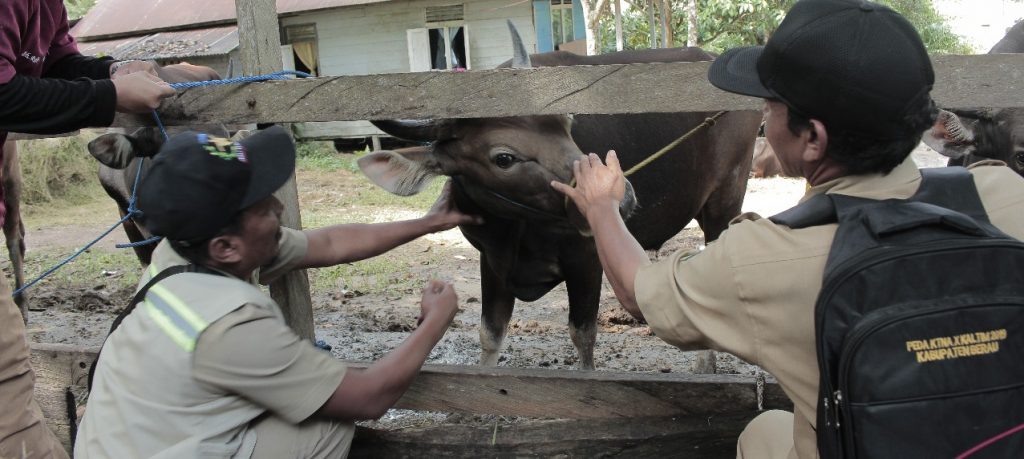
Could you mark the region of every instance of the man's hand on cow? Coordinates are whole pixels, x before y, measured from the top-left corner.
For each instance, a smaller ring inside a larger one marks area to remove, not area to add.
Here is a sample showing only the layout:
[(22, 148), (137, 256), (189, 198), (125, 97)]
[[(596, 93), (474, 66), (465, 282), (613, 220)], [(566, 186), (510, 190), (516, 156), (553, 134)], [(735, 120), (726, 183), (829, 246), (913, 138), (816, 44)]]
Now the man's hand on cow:
[(175, 95), (176, 91), (167, 83), (152, 74), (145, 72), (135, 72), (112, 79), (116, 92), (116, 110), (120, 112), (133, 113), (146, 113), (159, 107), (162, 99)]
[(591, 153), (580, 160), (574, 162), (574, 174), (576, 181), (576, 187), (556, 181), (551, 181), (551, 186), (571, 199), (582, 214), (586, 217), (591, 210), (607, 205), (617, 213), (619, 204), (624, 199), (625, 193), (625, 179), (615, 152), (610, 150), (606, 157), (607, 164), (603, 163), (598, 155)]
[(452, 184), (450, 180), (445, 183), (439, 196), (424, 218), (432, 223), (433, 231), (440, 231), (447, 230), (459, 225), (470, 224), (483, 224), (482, 217), (463, 213), (457, 208), (451, 195)]

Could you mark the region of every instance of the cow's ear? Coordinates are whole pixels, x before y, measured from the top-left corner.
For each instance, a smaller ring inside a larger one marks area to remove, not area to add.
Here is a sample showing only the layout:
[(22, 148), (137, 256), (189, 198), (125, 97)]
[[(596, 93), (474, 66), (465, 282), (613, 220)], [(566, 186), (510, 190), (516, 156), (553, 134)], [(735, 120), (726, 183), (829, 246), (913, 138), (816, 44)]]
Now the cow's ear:
[(402, 196), (410, 196), (418, 193), (428, 185), (431, 179), (441, 174), (440, 168), (434, 157), (432, 148), (424, 146), (401, 149), (394, 151), (383, 150), (370, 153), (358, 159), (357, 163), (362, 171), (372, 182), (394, 194)]
[(922, 139), (924, 143), (942, 155), (952, 158), (959, 158), (969, 154), (975, 149), (974, 128), (977, 123), (977, 120), (965, 120), (950, 111), (940, 110), (939, 116), (931, 129), (925, 133)]
[(127, 135), (120, 133), (113, 132), (111, 133), (106, 133), (94, 139), (88, 143), (87, 148), (90, 154), (102, 164), (113, 169), (123, 169), (127, 167), (132, 159), (136, 156), (135, 147), (130, 139)]

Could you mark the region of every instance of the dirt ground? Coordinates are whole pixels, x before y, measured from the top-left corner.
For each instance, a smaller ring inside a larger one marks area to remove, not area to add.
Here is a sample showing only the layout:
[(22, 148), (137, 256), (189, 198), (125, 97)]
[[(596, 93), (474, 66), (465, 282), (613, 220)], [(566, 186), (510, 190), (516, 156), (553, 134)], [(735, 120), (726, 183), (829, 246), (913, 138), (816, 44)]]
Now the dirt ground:
[[(398, 345), (415, 325), (422, 281), (434, 275), (452, 281), (459, 296), (460, 310), (449, 332), (433, 351), (428, 362), (442, 364), (474, 364), (479, 360), (478, 329), (480, 318), (479, 256), (456, 229), (418, 239), (382, 256), (389, 262), (408, 266), (403, 274), (384, 280), (395, 287), (376, 293), (364, 293), (356, 286), (381, 281), (377, 279), (338, 278), (337, 285), (317, 288), (312, 291), (317, 337), (333, 347), (332, 354), (339, 359), (373, 361)], [(125, 282), (112, 282), (120, 276), (133, 275), (138, 266), (131, 264), (105, 267), (98, 282), (57, 288), (44, 285), (33, 289), (29, 331), (32, 341), (99, 346), (117, 311), (129, 300), (131, 293)], [(499, 365), (518, 367), (575, 368), (577, 359), (567, 329), (568, 303), (563, 285), (536, 302), (516, 304)], [(595, 359), (597, 371), (690, 372), (694, 353), (678, 351), (652, 335), (649, 328), (632, 320), (619, 306), (606, 283), (602, 294)], [(784, 178), (750, 179), (744, 209), (768, 216), (794, 205), (804, 191), (804, 181)], [(89, 241), (105, 227), (52, 227), (31, 230), (26, 237), (29, 251), (58, 247), (70, 250)], [(340, 195), (354, 185), (336, 177), (299, 174), (300, 195), (322, 197), (334, 193)], [(659, 250), (660, 256), (679, 249), (699, 246), (703, 240), (701, 231), (693, 224)], [(758, 369), (730, 355), (719, 352), (717, 365), (722, 373), (754, 374)], [(113, 250), (113, 244), (126, 239), (118, 230), (87, 255)], [(943, 165), (937, 154), (921, 150), (915, 157), (921, 166)], [(418, 212), (399, 211), (378, 215), (380, 222), (417, 216)], [(303, 197), (302, 207), (319, 205)]]

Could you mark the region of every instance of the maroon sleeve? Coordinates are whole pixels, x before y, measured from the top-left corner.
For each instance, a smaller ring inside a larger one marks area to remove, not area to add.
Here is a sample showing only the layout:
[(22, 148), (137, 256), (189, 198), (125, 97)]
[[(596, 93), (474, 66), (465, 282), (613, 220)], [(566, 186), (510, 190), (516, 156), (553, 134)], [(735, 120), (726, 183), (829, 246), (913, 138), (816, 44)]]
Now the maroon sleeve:
[(21, 36), (19, 22), (28, 15), (25, 2), (13, 1), (0, 1), (0, 83), (7, 83), (16, 74), (15, 65), (17, 57), (16, 51), (21, 43)]
[(44, 75), (52, 64), (71, 54), (79, 54), (76, 41), (70, 34), (66, 8), (61, 7), (59, 13), (53, 11), (53, 14), (59, 14), (60, 16), (57, 28), (54, 33), (54, 37), (47, 54), (46, 61), (43, 71)]

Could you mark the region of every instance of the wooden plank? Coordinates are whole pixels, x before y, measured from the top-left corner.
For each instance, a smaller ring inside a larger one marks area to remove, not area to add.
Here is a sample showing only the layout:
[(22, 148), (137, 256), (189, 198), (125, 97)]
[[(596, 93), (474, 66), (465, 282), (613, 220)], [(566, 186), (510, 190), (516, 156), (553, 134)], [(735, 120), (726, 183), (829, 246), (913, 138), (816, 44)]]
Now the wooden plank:
[(81, 132), (77, 130), (71, 132), (56, 134), (43, 135), (39, 134), (9, 133), (7, 137), (8, 141), (14, 141), (33, 140), (49, 138), (68, 137), (76, 136)]
[[(710, 415), (725, 412), (758, 411), (758, 382), (751, 376), (720, 374), (675, 374), (618, 372), (471, 366), (425, 365), (414, 383), (394, 408), (416, 410), (549, 418), (591, 419), (595, 418)], [(763, 385), (761, 409), (791, 409), (792, 404), (775, 381), (769, 378)], [(347, 362), (351, 367), (365, 367), (367, 363)]]
[[(329, 77), (194, 88), (185, 90), (164, 102), (160, 116), (165, 124), (182, 125), (218, 122), (241, 124), (256, 122), (299, 122), (415, 118), (463, 118), (575, 113), (612, 114), (761, 109), (760, 99), (731, 94), (713, 88), (706, 80), (708, 62), (479, 70), (467, 72), (431, 72)], [(939, 105), (947, 108), (1004, 107), (1024, 107), (1024, 53), (968, 56), (934, 56), (937, 80), (933, 95)], [(120, 126), (149, 125), (150, 116), (120, 115), (114, 123)]]
[(69, 345), (45, 344), (32, 344), (30, 362), (35, 373), (35, 397), (40, 406), (48, 425), (65, 447), (70, 450), (71, 430), (67, 411), (66, 392), (70, 386), (85, 386), (89, 369), (96, 355), (95, 349)]
[[(236, 7), (241, 58), (245, 75), (269, 74), (283, 69), (281, 54), (278, 19), (275, 0), (236, 0)], [(287, 324), (301, 337), (314, 340), (314, 328), (311, 297), (307, 272), (303, 270), (292, 270), (270, 285), (271, 296), (280, 305)], [(301, 230), (301, 221), (296, 180), (294, 173), (275, 195), (285, 206), (281, 221), (284, 226)]]
[(337, 121), (334, 122), (294, 123), (292, 129), (297, 140), (331, 140), (341, 138), (365, 138), (367, 137), (387, 135), (367, 121)]
[(452, 457), (461, 458), (502, 457), (660, 457), (713, 458), (735, 457), (738, 434), (757, 413), (752, 412), (695, 417), (640, 418), (625, 420), (618, 419), (541, 421), (518, 424), (498, 423), (493, 426), (446, 426), (423, 429), (405, 429), (394, 431), (383, 431), (357, 427), (349, 458), (393, 458)]
[[(549, 455), (562, 451), (575, 451), (574, 457), (587, 457), (591, 451), (617, 451), (623, 454), (657, 450), (656, 445), (694, 452), (731, 450), (738, 434), (747, 421), (758, 412), (756, 379), (748, 376), (611, 372), (440, 365), (426, 365), (396, 408), (426, 411), (569, 419), (565, 421), (524, 425), (499, 424), (497, 438), (492, 427), (448, 426), (441, 428), (382, 432), (360, 428), (353, 449), (354, 457), (393, 455), (404, 458), (422, 451), (450, 451), (457, 457), (478, 457), (493, 453), (506, 454), (523, 451), (533, 454)], [(31, 361), (36, 373), (36, 395), (48, 424), (69, 449), (70, 432), (65, 401), (66, 388), (85, 386), (88, 369), (96, 355), (96, 349), (72, 345), (33, 343)], [(764, 385), (762, 409), (792, 409), (792, 405), (775, 382), (769, 379)], [(351, 368), (367, 368), (369, 362), (346, 362)], [(498, 439), (492, 447), (491, 437)]]
[[(714, 374), (709, 375), (591, 371), (502, 367), (483, 367), (472, 365), (428, 365), (424, 366), (416, 380), (396, 406), (401, 409), (548, 418), (570, 418), (574, 419), (632, 417), (704, 415), (726, 412), (758, 411), (758, 392), (756, 378), (744, 375)], [(33, 359), (40, 358), (46, 369), (38, 375), (50, 387), (63, 391), (67, 386), (84, 384), (84, 373), (95, 357), (96, 349), (56, 344), (32, 344)], [(767, 378), (764, 385), (762, 409), (791, 409), (792, 405), (773, 379)], [(352, 368), (367, 368), (371, 362), (345, 362)]]

